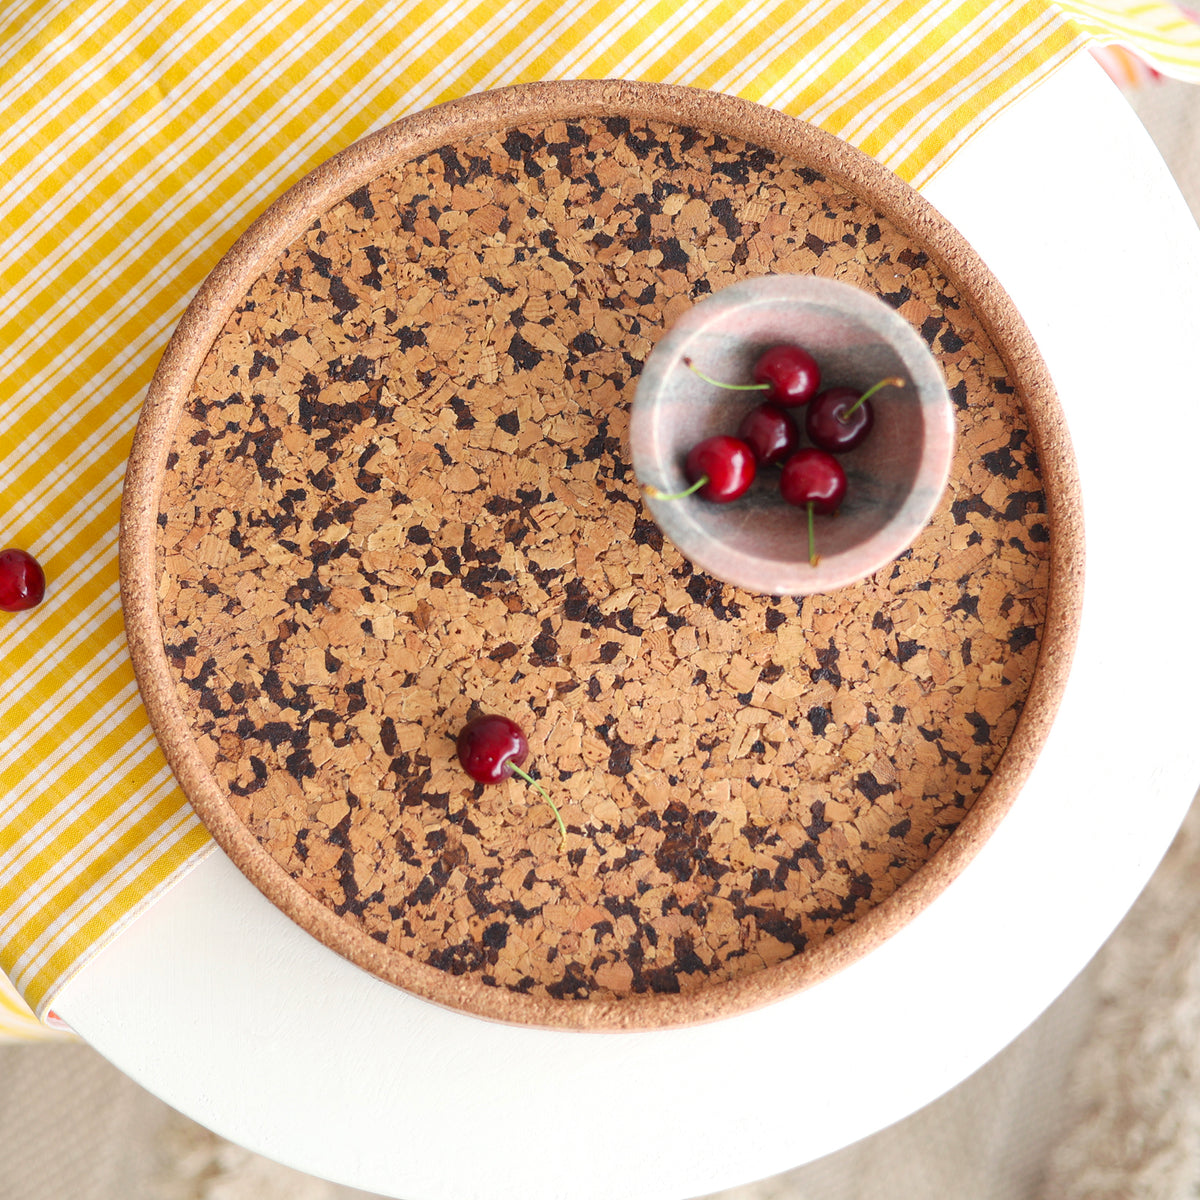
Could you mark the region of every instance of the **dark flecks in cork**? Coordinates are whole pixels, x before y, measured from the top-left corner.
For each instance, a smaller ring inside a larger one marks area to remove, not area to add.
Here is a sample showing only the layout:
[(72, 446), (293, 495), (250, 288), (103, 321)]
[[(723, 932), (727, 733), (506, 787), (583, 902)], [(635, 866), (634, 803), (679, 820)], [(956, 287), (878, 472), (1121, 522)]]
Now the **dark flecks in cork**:
[[(1046, 598), (1050, 531), (1027, 419), (978, 320), (926, 255), (876, 212), (805, 166), (721, 136), (613, 118), (514, 130), (444, 148), (362, 188), (326, 214), (261, 277), (214, 345), (177, 431), (160, 512), (161, 614), (181, 701), (236, 809), (269, 852), (312, 895), (392, 951), (499, 988), (571, 1002), (641, 992), (679, 993), (753, 971), (827, 942), (919, 870), (967, 814), (1004, 750), (1032, 679)], [(880, 293), (923, 333), (942, 365), (960, 417), (959, 450), (946, 503), (911, 551), (866, 583), (803, 601), (743, 594), (684, 562), (642, 509), (623, 446), (635, 380), (656, 336), (698, 297), (737, 279), (774, 270), (829, 274)], [(566, 852), (524, 786), (474, 787), (454, 764), (453, 736), (479, 711), (509, 712), (528, 730), (533, 773), (551, 785), (571, 832)]]

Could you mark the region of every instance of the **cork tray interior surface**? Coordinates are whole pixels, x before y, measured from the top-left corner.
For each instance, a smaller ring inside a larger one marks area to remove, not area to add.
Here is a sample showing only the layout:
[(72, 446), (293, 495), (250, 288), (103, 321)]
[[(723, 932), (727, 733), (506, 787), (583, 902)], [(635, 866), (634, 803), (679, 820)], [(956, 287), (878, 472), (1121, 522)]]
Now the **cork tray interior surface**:
[[(751, 104), (682, 89), (600, 84), (539, 85), (489, 94), (405, 120), (339, 156), (275, 205), (244, 237), (201, 291), (167, 351), (144, 411), (127, 480), (121, 560), (130, 643), (151, 717), (190, 800), (239, 867), (297, 922), (369, 971), (429, 999), (493, 1019), (588, 1029), (657, 1027), (717, 1018), (801, 989), (872, 948), (945, 887), (995, 825), (1034, 760), (1061, 690), (1073, 637), (1082, 550), (1070, 450), (1040, 361), (1011, 305), (958, 235), (897, 179), (825, 134)], [(921, 331), (944, 371), (960, 425), (950, 488), (930, 527), (899, 560), (862, 584), (803, 600), (744, 593), (695, 571), (650, 521), (628, 462), (627, 422), (638, 371), (662, 330), (704, 294), (767, 271), (828, 274), (881, 295)], [(491, 711), (514, 717), (530, 736), (529, 767), (560, 804), (570, 835), (562, 849), (548, 808), (521, 783), (475, 786), (455, 763), (454, 737), (470, 716)]]

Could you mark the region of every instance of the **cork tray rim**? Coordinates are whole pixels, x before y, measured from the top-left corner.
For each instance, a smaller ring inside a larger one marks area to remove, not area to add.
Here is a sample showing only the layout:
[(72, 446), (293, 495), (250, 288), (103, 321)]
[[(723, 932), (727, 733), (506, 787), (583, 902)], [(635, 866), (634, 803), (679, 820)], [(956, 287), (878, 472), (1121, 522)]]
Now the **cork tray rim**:
[[(1083, 525), (1078, 480), (1067, 431), (1047, 369), (1028, 330), (1004, 290), (962, 236), (909, 185), (833, 136), (778, 112), (721, 94), (683, 87), (616, 81), (527, 84), (481, 94), (424, 111), (370, 135), (324, 163), (275, 201), (244, 233), (201, 286), (166, 348), (141, 412), (127, 470), (122, 506), (119, 572), (130, 655), (148, 713), (178, 782), (219, 846), (269, 900), (327, 946), (377, 977), (433, 1002), (481, 1017), (532, 1026), (593, 1031), (667, 1028), (720, 1019), (784, 998), (846, 967), (902, 928), (957, 877), (1001, 821), (1036, 761), (1066, 683), (1083, 597)], [(564, 118), (617, 115), (706, 129), (800, 158), (861, 197), (918, 240), (969, 301), (991, 335), (1027, 407), (1044, 475), (1048, 515), (1053, 527), (1047, 607), (1034, 678), (1019, 720), (992, 776), (954, 834), (909, 880), (836, 937), (770, 967), (680, 994), (647, 994), (612, 1000), (545, 1000), (450, 974), (389, 949), (347, 923), (298, 885), (239, 818), (201, 756), (175, 690), (158, 607), (155, 550), (158, 510), (173, 433), (193, 380), (227, 318), (265, 266), (331, 206), (393, 165), (475, 132)]]

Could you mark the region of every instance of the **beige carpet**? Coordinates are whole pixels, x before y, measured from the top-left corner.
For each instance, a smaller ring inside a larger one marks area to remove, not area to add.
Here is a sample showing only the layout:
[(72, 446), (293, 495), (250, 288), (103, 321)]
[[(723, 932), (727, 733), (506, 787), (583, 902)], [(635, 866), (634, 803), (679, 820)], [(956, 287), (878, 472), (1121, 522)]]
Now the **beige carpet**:
[[(1197, 803), (1175, 845), (1137, 905), (1087, 970), (1035, 1025), (979, 1072), (943, 1098), (887, 1130), (797, 1171), (719, 1194), (719, 1200), (1095, 1200), (1182, 1200), (1200, 1195), (1200, 923), (1194, 916), (1200, 896), (1200, 807)], [(289, 1170), (222, 1140), (156, 1100), (83, 1045), (0, 1046), (0, 1200), (369, 1200), (366, 1194)], [(1200, 89), (1167, 82), (1131, 97), (1200, 220)]]

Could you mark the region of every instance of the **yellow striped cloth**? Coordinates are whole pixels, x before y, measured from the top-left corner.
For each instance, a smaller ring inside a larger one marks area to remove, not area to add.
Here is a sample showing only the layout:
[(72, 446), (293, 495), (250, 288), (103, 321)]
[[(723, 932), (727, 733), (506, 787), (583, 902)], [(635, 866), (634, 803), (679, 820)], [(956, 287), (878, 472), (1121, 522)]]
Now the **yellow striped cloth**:
[(1069, 11), (1073, 23), (1096, 45), (1117, 47), (1130, 50), (1142, 61), (1163, 74), (1193, 82), (1200, 82), (1200, 9), (1172, 4), (1152, 3), (1136, 0), (1071, 0), (1061, 6)]
[[(62, 985), (136, 913), (199, 859), (210, 845), (170, 775), (140, 704), (123, 638), (117, 579), (117, 527), (123, 468), (141, 397), (163, 346), (189, 297), (242, 227), (274, 196), (331, 153), (382, 124), (438, 102), (492, 87), (539, 79), (622, 77), (704, 86), (777, 107), (837, 133), (920, 185), (996, 112), (1094, 37), (1148, 46), (1165, 71), (1198, 77), (1200, 37), (1170, 4), (1071, 3), (1073, 17), (1041, 0), (116, 0), (0, 0), (0, 516), (0, 548), (19, 545), (39, 557), (51, 582), (40, 608), (0, 618), (0, 965), (29, 1005), (44, 1017)], [(10, 990), (0, 990), (0, 1030), (36, 1027)]]
[(0, 1042), (17, 1041), (78, 1041), (72, 1033), (38, 1021), (26, 1003), (5, 974), (0, 971)]

